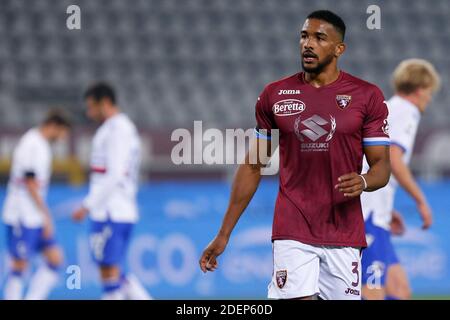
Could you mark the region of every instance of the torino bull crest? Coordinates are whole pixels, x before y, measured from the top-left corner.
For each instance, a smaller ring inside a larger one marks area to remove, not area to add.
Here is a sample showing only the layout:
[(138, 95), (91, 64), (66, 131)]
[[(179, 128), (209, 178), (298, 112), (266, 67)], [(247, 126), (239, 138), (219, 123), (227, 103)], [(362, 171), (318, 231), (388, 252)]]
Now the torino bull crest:
[(350, 105), (352, 97), (348, 95), (338, 95), (336, 96), (336, 100), (337, 106), (341, 109), (345, 109)]
[(287, 279), (287, 270), (281, 270), (276, 272), (276, 280), (277, 286), (281, 289), (285, 286)]

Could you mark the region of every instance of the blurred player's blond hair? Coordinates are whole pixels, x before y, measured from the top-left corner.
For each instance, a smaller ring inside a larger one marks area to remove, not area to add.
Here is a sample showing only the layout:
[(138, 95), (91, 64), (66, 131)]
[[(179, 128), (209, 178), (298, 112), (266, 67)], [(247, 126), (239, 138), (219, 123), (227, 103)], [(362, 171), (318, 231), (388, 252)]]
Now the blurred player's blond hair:
[(441, 81), (437, 71), (431, 63), (422, 59), (408, 59), (403, 61), (398, 65), (393, 74), (393, 83), (395, 91), (399, 93), (410, 94), (421, 88), (432, 88), (433, 93), (439, 90)]

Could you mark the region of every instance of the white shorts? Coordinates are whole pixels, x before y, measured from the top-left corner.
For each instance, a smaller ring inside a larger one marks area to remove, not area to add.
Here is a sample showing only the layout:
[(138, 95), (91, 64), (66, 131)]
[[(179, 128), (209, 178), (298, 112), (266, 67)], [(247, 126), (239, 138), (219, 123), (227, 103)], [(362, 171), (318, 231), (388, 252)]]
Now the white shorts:
[(319, 246), (314, 246), (291, 240), (275, 240), (273, 244), (273, 258), (274, 266), (272, 279), (268, 289), (268, 299), (292, 299), (313, 296), (317, 296), (322, 299), (329, 300), (361, 300), (361, 256), (359, 248), (347, 247)]

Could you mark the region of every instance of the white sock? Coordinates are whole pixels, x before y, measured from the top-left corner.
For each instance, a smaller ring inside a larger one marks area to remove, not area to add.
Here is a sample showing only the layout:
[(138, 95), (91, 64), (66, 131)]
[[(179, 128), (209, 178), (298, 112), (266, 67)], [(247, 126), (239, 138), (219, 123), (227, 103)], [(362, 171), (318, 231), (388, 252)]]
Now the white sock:
[(13, 272), (8, 276), (4, 289), (4, 299), (7, 300), (18, 300), (22, 299), (23, 289), (23, 280), (22, 275)]
[(135, 276), (132, 274), (128, 274), (124, 280), (122, 287), (123, 292), (124, 292), (127, 299), (132, 300), (151, 300), (153, 299), (150, 295)]
[(53, 289), (57, 282), (59, 277), (57, 271), (50, 269), (47, 265), (42, 265), (34, 274), (31, 279), (29, 287), (27, 293), (25, 297), (26, 300), (43, 300), (47, 299), (50, 292)]
[(102, 298), (102, 300), (125, 300), (125, 297), (123, 292), (119, 289), (117, 290), (116, 290), (108, 292), (104, 292)]
[(125, 300), (125, 295), (122, 289), (121, 282), (120, 280), (116, 279), (112, 279), (108, 280), (103, 280), (103, 293), (102, 300)]

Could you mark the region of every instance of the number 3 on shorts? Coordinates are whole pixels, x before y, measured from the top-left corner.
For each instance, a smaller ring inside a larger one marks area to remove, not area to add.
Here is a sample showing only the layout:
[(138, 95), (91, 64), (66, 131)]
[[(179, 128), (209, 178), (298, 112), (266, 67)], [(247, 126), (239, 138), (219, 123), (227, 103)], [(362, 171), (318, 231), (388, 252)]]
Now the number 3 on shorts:
[(359, 267), (358, 269), (359, 263), (357, 262), (352, 262), (352, 268), (353, 266), (352, 273), (356, 274), (356, 282), (352, 282), (351, 285), (354, 287), (358, 287), (359, 285)]

